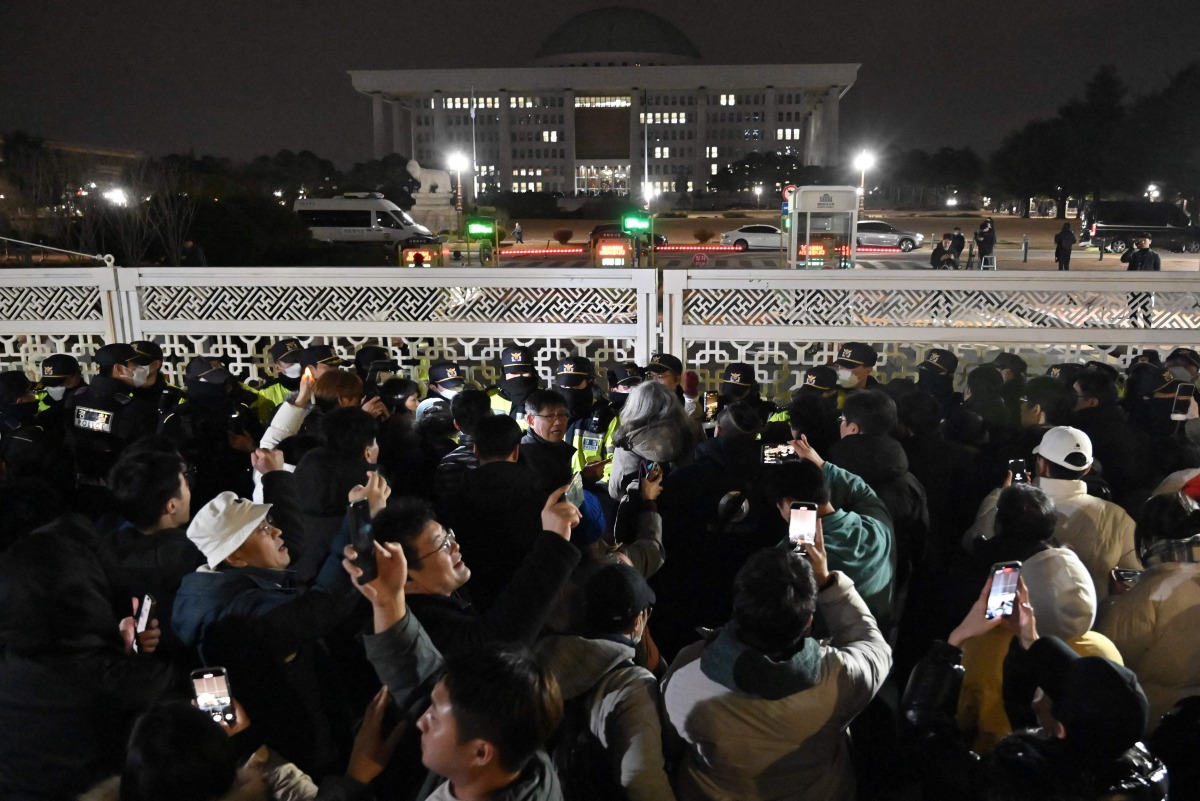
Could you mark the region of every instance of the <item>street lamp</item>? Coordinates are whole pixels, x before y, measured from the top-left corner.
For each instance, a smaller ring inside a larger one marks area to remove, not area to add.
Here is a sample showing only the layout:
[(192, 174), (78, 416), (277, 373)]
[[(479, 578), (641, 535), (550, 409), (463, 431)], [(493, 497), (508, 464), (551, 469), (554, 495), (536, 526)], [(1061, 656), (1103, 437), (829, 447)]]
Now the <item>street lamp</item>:
[(456, 152), (449, 155), (447, 162), (450, 169), (456, 171), (457, 189), (456, 205), (457, 221), (457, 227), (461, 232), (462, 228), (463, 198), (463, 186), (461, 177), (461, 173), (467, 166), (467, 160), (464, 154)]
[(761, 202), (762, 186), (757, 184), (754, 188), (754, 193), (756, 196), (756, 209), (761, 209)]
[(854, 168), (860, 171), (859, 206), (860, 211), (865, 208), (865, 173), (875, 165), (876, 160), (874, 155), (863, 149), (855, 158), (853, 164)]

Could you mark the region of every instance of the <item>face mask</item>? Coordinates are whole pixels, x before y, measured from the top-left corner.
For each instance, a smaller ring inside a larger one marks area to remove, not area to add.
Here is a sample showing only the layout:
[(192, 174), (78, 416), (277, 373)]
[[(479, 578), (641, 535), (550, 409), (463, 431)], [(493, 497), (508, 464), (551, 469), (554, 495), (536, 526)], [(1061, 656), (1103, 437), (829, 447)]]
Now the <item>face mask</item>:
[(858, 382), (852, 371), (845, 369), (838, 369), (838, 383), (840, 387), (848, 388), (856, 386)]
[(296, 363), (288, 366), (282, 373), (283, 376), (290, 379), (300, 379), (302, 372), (302, 364)]
[(581, 408), (591, 405), (592, 400), (592, 392), (590, 387), (580, 388), (573, 388), (559, 387), (557, 390), (566, 396), (572, 409)]
[(67, 390), (66, 386), (51, 386), (46, 388), (46, 395), (55, 402), (60, 401), (64, 398)]
[(447, 401), (451, 401), (459, 392), (459, 390), (436, 388), (435, 393)]
[(201, 404), (214, 404), (226, 399), (228, 395), (225, 385), (208, 383), (201, 381), (190, 383), (187, 389), (187, 398)]
[(536, 389), (538, 385), (538, 378), (535, 376), (520, 375), (510, 378), (502, 379), (501, 386), (510, 399), (515, 400), (519, 398), (522, 399)]
[(1194, 376), (1186, 367), (1177, 365), (1169, 368), (1171, 373), (1175, 378), (1188, 383), (1192, 383), (1194, 380)]
[(132, 371), (131, 382), (134, 388), (141, 388), (147, 385), (150, 373), (150, 367), (147, 365), (139, 365)]

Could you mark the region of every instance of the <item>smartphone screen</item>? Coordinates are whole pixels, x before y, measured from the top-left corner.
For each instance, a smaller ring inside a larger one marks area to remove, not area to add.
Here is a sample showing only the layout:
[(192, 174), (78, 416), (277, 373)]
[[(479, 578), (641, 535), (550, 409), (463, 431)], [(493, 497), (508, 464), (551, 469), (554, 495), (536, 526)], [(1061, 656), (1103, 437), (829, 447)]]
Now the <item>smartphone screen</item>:
[(139, 633), (144, 632), (154, 614), (156, 602), (152, 595), (146, 593), (143, 597), (139, 606), (139, 612), (135, 630)]
[(794, 454), (790, 444), (784, 443), (761, 446), (761, 464), (781, 464), (789, 459)]
[(1021, 562), (1006, 562), (993, 565), (993, 583), (986, 603), (985, 618), (990, 620), (1000, 616), (1011, 616), (1014, 610)]
[(1012, 483), (1017, 484), (1028, 483), (1029, 479), (1026, 469), (1026, 463), (1024, 459), (1016, 459), (1008, 461), (1008, 470), (1012, 472), (1013, 476)]
[(583, 504), (583, 490), (582, 477), (581, 473), (575, 473), (563, 498), (577, 507), (581, 508)]
[(1196, 388), (1194, 384), (1184, 384), (1179, 386), (1176, 390), (1171, 410), (1170, 419), (1174, 421), (1182, 421), (1186, 420), (1190, 408), (1190, 404), (1195, 392)]
[(358, 577), (357, 583), (362, 585), (374, 580), (378, 575), (376, 560), (375, 543), (369, 508), (367, 502), (358, 502), (351, 505), (349, 514), (351, 515), (351, 544), (357, 554), (353, 564), (362, 571), (362, 575)]
[(715, 420), (719, 410), (719, 393), (715, 391), (706, 391), (704, 394), (704, 422), (711, 422)]
[(1133, 569), (1117, 568), (1112, 569), (1112, 577), (1117, 581), (1130, 587), (1135, 586), (1140, 576), (1142, 571)]
[(232, 725), (236, 720), (225, 669), (221, 667), (195, 669), (191, 674), (195, 696), (200, 709), (211, 716), (215, 722), (223, 722)]
[(789, 538), (793, 545), (808, 546), (815, 543), (817, 516), (817, 504), (810, 502), (793, 502), (790, 508), (789, 531)]

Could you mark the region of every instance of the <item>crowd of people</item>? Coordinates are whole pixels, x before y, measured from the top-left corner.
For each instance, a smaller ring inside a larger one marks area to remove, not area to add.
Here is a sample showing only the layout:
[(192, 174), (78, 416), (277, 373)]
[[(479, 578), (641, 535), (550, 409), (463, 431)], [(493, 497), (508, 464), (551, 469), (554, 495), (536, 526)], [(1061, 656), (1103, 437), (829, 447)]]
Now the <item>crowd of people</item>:
[(347, 358), (333, 347), (284, 337), (262, 354), (271, 379), (248, 385), (219, 357), (196, 356), (179, 365), (183, 388), (166, 382), (162, 347), (150, 340), (106, 345), (92, 354), (95, 375), (64, 353), (0, 377), (0, 799), (30, 799), (496, 799), (530, 801), (594, 799), (1155, 799), (1200, 797), (1200, 475), (1199, 352), (1143, 350), (1123, 369), (1105, 360), (1056, 364), (1036, 376), (1020, 356), (1004, 351), (964, 372), (955, 351), (930, 348), (910, 378), (880, 379), (880, 353), (864, 342), (842, 342), (830, 363), (805, 369), (785, 404), (762, 396), (753, 364), (728, 363), (710, 388), (675, 355), (601, 366), (578, 354), (559, 359), (547, 387), (531, 347), (506, 347), (495, 386), (472, 385), (464, 366), (444, 359), (425, 366), (423, 387), (387, 345), (364, 345)]

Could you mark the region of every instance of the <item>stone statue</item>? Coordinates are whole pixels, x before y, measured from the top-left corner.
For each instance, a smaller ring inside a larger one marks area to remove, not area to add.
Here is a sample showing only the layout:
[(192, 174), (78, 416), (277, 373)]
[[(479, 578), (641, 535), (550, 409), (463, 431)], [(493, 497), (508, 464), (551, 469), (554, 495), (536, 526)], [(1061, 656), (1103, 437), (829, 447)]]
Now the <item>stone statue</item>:
[(414, 158), (407, 163), (407, 172), (420, 183), (419, 189), (412, 194), (449, 194), (452, 188), (452, 184), (449, 175), (446, 171), (422, 168)]

